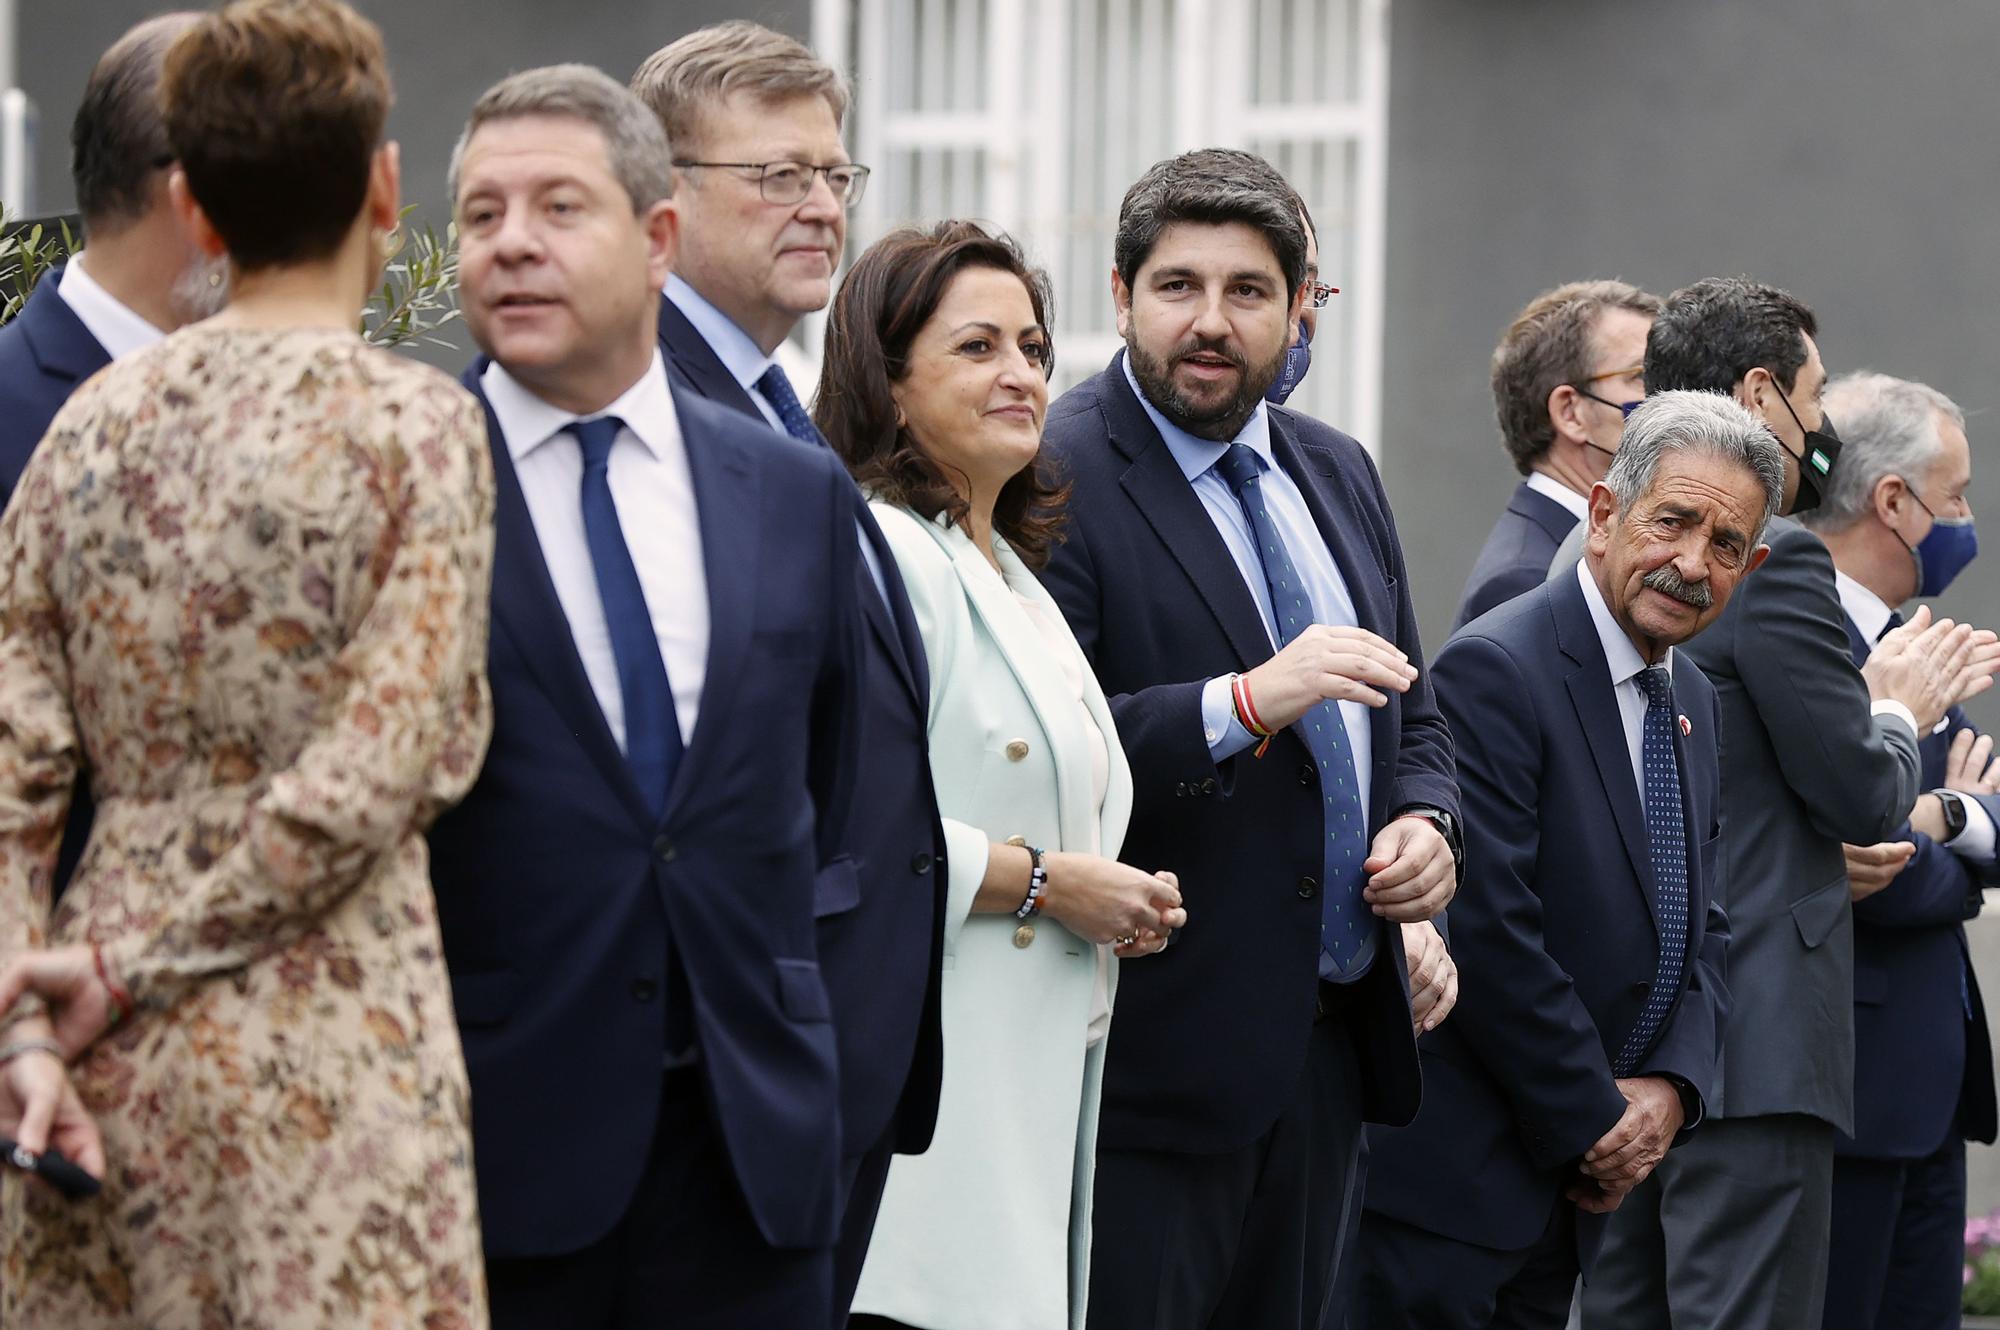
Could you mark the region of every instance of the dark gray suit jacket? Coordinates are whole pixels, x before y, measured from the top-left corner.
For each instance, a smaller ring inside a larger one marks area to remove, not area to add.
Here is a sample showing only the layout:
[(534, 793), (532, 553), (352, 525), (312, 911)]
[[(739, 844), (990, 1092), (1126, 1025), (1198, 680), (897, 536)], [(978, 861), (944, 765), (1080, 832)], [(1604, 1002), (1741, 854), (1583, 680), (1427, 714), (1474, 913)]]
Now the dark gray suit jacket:
[(1730, 1118), (1793, 1113), (1819, 1117), (1844, 1132), (1852, 1131), (1854, 1098), (1853, 923), (1841, 842), (1873, 843), (1893, 836), (1920, 792), (1921, 763), (1916, 736), (1901, 719), (1872, 716), (1868, 691), (1851, 656), (1830, 555), (1820, 539), (1788, 519), (1774, 518), (1765, 536), (1772, 553), (1739, 587), (1720, 618), (1682, 648), (1715, 685), (1722, 717), (1721, 877), (1717, 897), (1732, 925), (1725, 971), (1732, 1002), (1708, 1112)]

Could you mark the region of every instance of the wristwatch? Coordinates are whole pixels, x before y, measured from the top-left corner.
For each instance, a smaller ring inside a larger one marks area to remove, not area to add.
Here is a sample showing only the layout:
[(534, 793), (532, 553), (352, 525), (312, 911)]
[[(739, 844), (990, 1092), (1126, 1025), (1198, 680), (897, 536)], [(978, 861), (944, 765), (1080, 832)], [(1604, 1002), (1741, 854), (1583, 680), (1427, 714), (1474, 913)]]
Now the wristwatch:
[(1455, 880), (1459, 885), (1463, 883), (1464, 863), (1462, 839), (1456, 818), (1446, 811), (1423, 805), (1411, 805), (1398, 811), (1394, 816), (1399, 817), (1413, 816), (1421, 818), (1432, 823), (1446, 840), (1454, 859)]
[(1930, 791), (1940, 802), (1945, 824), (1944, 842), (1948, 843), (1955, 840), (1966, 831), (1968, 823), (1968, 815), (1962, 795), (1944, 787)]

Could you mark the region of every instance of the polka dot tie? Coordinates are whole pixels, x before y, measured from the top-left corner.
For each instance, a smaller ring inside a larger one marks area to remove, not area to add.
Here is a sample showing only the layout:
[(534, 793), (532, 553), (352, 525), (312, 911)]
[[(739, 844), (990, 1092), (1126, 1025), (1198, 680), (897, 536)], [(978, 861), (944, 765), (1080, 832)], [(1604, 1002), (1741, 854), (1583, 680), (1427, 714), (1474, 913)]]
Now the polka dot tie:
[(756, 387), (776, 411), (787, 433), (799, 441), (816, 446), (826, 446), (826, 440), (813, 423), (781, 367), (773, 362), (756, 381)]
[[(1293, 728), (1305, 742), (1319, 773), (1325, 825), (1321, 926), (1322, 972), (1334, 980), (1355, 975), (1372, 956), (1376, 922), (1362, 896), (1367, 876), (1362, 866), (1368, 856), (1367, 815), (1361, 802), (1351, 743), (1337, 703), (1324, 700), (1306, 712)], [(1263, 462), (1246, 444), (1232, 444), (1216, 464), (1217, 473), (1230, 485), (1246, 516), (1262, 561), (1281, 645), (1289, 644), (1315, 621), (1313, 608), (1265, 503), (1260, 483)]]
[(1688, 938), (1689, 891), (1686, 829), (1673, 731), (1677, 722), (1671, 678), (1666, 669), (1654, 666), (1641, 672), (1637, 679), (1648, 700), (1642, 726), (1642, 763), (1645, 779), (1644, 802), (1656, 897), (1659, 940), (1656, 975), (1647, 1002), (1614, 1061), (1614, 1073), (1620, 1077), (1632, 1076), (1655, 1041), (1677, 997), (1685, 961)]

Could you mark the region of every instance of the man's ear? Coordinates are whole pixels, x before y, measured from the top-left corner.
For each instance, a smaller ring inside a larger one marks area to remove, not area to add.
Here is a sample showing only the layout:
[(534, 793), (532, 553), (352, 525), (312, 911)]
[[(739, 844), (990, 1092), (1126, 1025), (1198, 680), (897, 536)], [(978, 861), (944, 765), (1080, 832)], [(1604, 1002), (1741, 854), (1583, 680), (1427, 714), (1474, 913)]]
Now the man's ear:
[(1608, 550), (1611, 528), (1618, 515), (1618, 501), (1604, 481), (1594, 483), (1589, 497), (1588, 524), (1585, 547), (1591, 553), (1601, 558)]
[(1744, 569), (1744, 575), (1746, 576), (1760, 566), (1770, 554), (1770, 546), (1766, 544), (1760, 544), (1752, 553)]
[(1579, 415), (1581, 396), (1574, 386), (1560, 383), (1550, 392), (1546, 405), (1548, 416), (1555, 433), (1567, 441), (1581, 444), (1589, 438)]
[(1114, 267), (1111, 274), (1112, 290), (1116, 320), (1116, 328), (1121, 338), (1130, 339), (1132, 294), (1121, 273)]
[(678, 206), (673, 199), (661, 199), (646, 210), (641, 219), (647, 242), (647, 264), (651, 289), (657, 291), (663, 288), (677, 258), (680, 226)]
[(1910, 494), (1909, 488), (1901, 477), (1891, 474), (1878, 478), (1871, 495), (1871, 504), (1874, 514), (1883, 525), (1893, 528), (1893, 523), (1903, 515), (1901, 511), (1903, 497)]

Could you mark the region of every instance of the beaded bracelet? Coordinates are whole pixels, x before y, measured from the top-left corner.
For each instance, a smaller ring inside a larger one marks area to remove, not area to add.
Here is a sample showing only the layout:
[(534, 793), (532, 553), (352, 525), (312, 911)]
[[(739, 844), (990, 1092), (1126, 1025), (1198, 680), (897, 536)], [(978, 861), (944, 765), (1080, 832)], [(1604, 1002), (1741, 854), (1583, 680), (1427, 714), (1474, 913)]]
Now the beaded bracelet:
[(93, 944), (92, 949), (93, 962), (97, 976), (105, 988), (111, 1003), (111, 1014), (106, 1029), (114, 1029), (132, 1016), (135, 1005), (129, 990), (112, 978), (99, 945)]
[(1275, 732), (1263, 723), (1254, 706), (1246, 676), (1242, 674), (1232, 675), (1231, 692), (1234, 713), (1237, 720), (1251, 735), (1261, 740), (1254, 752), (1254, 756), (1261, 758), (1267, 751)]
[(1044, 852), (1040, 847), (1027, 847), (1031, 857), (1031, 874), (1027, 893), (1020, 907), (1015, 912), (1016, 918), (1024, 920), (1039, 912), (1047, 886), (1047, 872), (1044, 860)]
[(60, 1060), (62, 1056), (61, 1046), (55, 1039), (43, 1037), (20, 1040), (0, 1045), (0, 1065), (4, 1065), (19, 1056), (29, 1052), (45, 1052), (55, 1056)]

